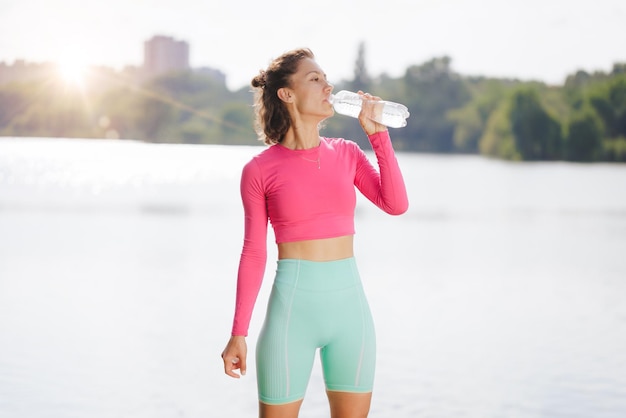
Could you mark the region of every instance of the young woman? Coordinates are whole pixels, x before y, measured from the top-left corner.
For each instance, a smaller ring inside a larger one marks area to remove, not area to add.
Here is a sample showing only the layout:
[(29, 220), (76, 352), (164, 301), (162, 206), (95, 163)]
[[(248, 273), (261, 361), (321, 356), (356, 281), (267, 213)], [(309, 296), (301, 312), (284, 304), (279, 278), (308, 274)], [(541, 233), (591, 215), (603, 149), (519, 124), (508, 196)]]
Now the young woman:
[(398, 215), (407, 211), (408, 203), (405, 186), (386, 127), (364, 116), (375, 109), (372, 96), (361, 92), (363, 107), (359, 121), (372, 146), (378, 162), (377, 171), (354, 141), (321, 137), (319, 133), (320, 123), (335, 114), (329, 98), (333, 88), (309, 49), (298, 49), (282, 54), (254, 78), (257, 131), (268, 147), (249, 161), (242, 170), (241, 193), (245, 216), (245, 234), (238, 274), (236, 305), (232, 335), (222, 355), (226, 375), (236, 378), (245, 374), (247, 349), (245, 338), (266, 265), (266, 244), (268, 220), (272, 223), (278, 248), (277, 270), (256, 352), (260, 418), (297, 418), (310, 376), (316, 350), (319, 349), (332, 418), (366, 417), (369, 413), (375, 366), (375, 334), (372, 320), (353, 254), (354, 216), (356, 201), (355, 187), (372, 202), (389, 214)]

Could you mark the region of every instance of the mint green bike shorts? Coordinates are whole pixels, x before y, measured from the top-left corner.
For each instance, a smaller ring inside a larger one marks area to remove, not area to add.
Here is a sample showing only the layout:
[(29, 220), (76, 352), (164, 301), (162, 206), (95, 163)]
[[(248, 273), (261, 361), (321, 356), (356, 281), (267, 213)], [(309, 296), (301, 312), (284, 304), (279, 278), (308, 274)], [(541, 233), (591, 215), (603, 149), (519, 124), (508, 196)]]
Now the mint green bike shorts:
[(284, 404), (304, 398), (317, 350), (319, 348), (326, 390), (365, 393), (373, 390), (376, 350), (374, 325), (354, 257), (335, 261), (319, 262), (291, 259), (279, 259), (275, 279), (269, 300), (265, 321), (257, 343), (256, 354), (257, 382), (260, 401), (267, 404)]

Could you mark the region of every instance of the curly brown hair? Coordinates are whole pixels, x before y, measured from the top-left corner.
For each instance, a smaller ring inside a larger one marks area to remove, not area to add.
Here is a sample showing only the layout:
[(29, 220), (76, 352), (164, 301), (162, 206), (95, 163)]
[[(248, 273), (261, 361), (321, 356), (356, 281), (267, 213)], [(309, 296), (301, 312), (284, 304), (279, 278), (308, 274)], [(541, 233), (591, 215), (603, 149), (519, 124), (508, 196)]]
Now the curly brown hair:
[(287, 109), (283, 102), (278, 96), (279, 89), (290, 85), (292, 75), (297, 71), (300, 61), (306, 58), (314, 59), (314, 53), (308, 48), (300, 48), (286, 52), (271, 62), (266, 70), (262, 70), (252, 79), (251, 84), (254, 90), (255, 128), (260, 140), (269, 145), (280, 143), (284, 138), (292, 123)]

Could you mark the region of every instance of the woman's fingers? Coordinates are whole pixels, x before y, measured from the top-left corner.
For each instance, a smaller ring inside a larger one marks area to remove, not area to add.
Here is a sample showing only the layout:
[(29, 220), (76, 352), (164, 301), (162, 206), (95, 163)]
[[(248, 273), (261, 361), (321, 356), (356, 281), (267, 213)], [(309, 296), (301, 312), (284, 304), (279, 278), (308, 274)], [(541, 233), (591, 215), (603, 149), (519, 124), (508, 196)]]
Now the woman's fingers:
[(386, 130), (386, 126), (376, 122), (382, 115), (383, 104), (379, 101), (381, 101), (380, 97), (369, 94), (359, 90), (358, 93), (363, 100), (362, 108), (359, 119), (361, 126), (367, 135)]
[[(232, 337), (224, 351), (223, 351), (221, 356), (224, 363), (224, 370), (227, 375), (237, 379), (246, 374), (246, 364), (247, 346), (243, 337)], [(239, 370), (240, 374), (235, 373), (235, 370)]]
[(229, 376), (233, 377), (234, 378), (240, 378), (240, 375), (234, 372), (234, 370), (236, 370), (240, 368), (239, 364), (240, 362), (239, 358), (234, 358), (230, 356), (223, 356), (224, 366), (225, 373)]

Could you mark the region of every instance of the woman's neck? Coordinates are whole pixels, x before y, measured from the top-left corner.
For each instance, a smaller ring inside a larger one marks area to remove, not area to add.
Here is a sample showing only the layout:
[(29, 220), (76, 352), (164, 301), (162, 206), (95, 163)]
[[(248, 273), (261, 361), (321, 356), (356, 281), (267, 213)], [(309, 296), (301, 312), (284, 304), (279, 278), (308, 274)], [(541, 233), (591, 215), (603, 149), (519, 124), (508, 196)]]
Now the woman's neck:
[(317, 127), (307, 129), (295, 128), (292, 126), (288, 131), (281, 143), (284, 146), (291, 149), (308, 149), (317, 147), (319, 145), (320, 141), (319, 131)]

